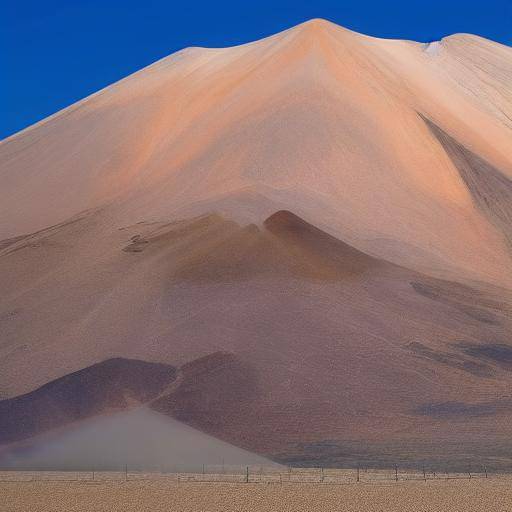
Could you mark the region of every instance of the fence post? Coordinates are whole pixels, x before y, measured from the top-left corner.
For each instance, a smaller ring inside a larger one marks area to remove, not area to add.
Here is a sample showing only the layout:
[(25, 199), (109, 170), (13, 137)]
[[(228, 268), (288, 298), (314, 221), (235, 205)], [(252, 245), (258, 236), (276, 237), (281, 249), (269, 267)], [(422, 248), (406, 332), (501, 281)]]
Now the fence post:
[(249, 483), (249, 466), (247, 466), (246, 469), (246, 483)]
[(396, 464), (395, 467), (395, 481), (398, 482), (398, 468)]
[(357, 472), (356, 481), (359, 482), (360, 480), (360, 469), (358, 465), (357, 468)]
[(425, 482), (426, 480), (426, 473), (425, 466), (423, 466), (423, 476)]
[(319, 468), (321, 469), (320, 481), (323, 482), (324, 480), (324, 469), (323, 467)]

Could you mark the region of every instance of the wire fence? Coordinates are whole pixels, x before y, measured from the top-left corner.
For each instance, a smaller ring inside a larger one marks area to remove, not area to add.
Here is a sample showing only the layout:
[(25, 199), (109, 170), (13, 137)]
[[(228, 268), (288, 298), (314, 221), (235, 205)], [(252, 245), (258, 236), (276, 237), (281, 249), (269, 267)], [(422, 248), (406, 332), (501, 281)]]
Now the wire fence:
[(98, 483), (116, 481), (121, 482), (151, 480), (166, 480), (177, 483), (186, 482), (252, 483), (285, 484), (301, 483), (338, 485), (346, 484), (383, 483), (456, 479), (484, 479), (501, 477), (502, 473), (489, 473), (485, 467), (477, 471), (471, 470), (464, 472), (438, 472), (429, 467), (417, 470), (401, 469), (397, 466), (387, 469), (378, 469), (365, 467), (350, 469), (321, 468), (303, 468), (276, 466), (223, 466), (202, 465), (201, 468), (175, 468), (169, 471), (146, 471), (130, 469), (127, 465), (122, 471), (37, 471), (15, 470), (0, 471), (0, 482), (33, 482), (38, 481)]

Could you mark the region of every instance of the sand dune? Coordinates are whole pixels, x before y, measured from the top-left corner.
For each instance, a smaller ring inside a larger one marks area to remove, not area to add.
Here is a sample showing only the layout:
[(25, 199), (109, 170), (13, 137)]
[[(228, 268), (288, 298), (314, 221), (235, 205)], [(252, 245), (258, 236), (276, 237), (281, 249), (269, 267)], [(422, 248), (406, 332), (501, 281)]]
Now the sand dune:
[(127, 358), (182, 368), (186, 377), (177, 388), (153, 404), (154, 408), (235, 445), (284, 461), (344, 463), (365, 446), (378, 458), (402, 442), (413, 459), (456, 450), (496, 461), (491, 448), (499, 446), (503, 457), (510, 457), (512, 290), (511, 256), (512, 182), (512, 49), (474, 36), (456, 35), (428, 45), (366, 37), (322, 20), (313, 20), (269, 38), (238, 47), (218, 49), (189, 48), (160, 61), (0, 143), (0, 398), (15, 398), (59, 378), (113, 358)]

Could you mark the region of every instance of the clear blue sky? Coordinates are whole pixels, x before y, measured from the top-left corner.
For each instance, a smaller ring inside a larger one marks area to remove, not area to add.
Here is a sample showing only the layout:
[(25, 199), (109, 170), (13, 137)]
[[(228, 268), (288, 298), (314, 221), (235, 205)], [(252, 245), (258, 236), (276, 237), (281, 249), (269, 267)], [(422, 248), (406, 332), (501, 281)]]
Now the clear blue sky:
[(228, 46), (261, 38), (315, 17), (321, 17), (360, 32), (381, 37), (405, 38), (421, 41), (431, 41), (456, 32), (474, 33), (508, 45), (512, 45), (512, 0), (314, 0), (308, 1), (252, 0), (183, 1), (159, 0), (0, 0), (0, 139), (5, 137), (55, 112), (160, 58), (187, 46)]

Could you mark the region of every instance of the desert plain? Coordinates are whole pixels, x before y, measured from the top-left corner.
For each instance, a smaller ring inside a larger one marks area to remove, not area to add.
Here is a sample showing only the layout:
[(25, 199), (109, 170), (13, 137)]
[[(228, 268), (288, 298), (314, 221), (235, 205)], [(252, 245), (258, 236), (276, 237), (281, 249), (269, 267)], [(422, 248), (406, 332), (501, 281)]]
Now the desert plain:
[(467, 512), (507, 512), (512, 510), (512, 476), (494, 476), (487, 479), (443, 479), (417, 481), (351, 483), (338, 485), (315, 483), (236, 483), (182, 482), (160, 479), (122, 481), (118, 480), (93, 481), (0, 481), (3, 510), (7, 512), (23, 512), (35, 510), (39, 512), (199, 512), (272, 512), (276, 511), (319, 512)]

